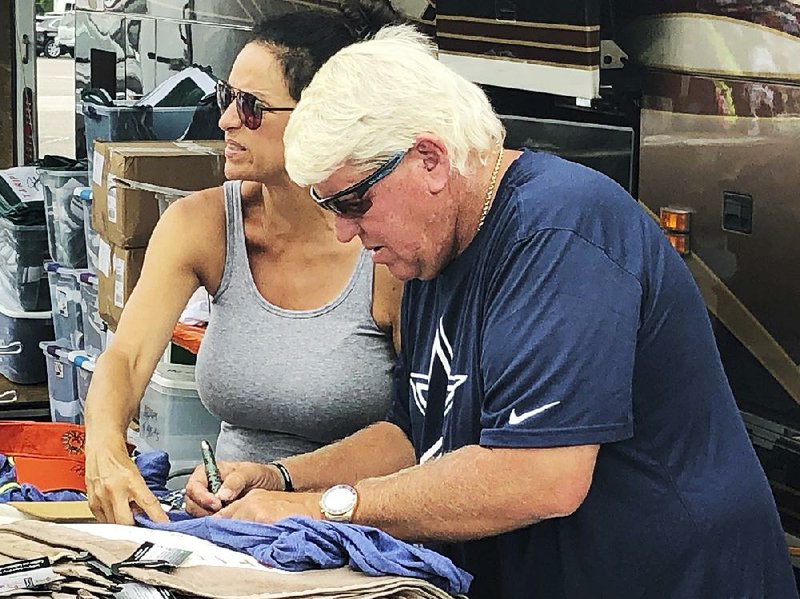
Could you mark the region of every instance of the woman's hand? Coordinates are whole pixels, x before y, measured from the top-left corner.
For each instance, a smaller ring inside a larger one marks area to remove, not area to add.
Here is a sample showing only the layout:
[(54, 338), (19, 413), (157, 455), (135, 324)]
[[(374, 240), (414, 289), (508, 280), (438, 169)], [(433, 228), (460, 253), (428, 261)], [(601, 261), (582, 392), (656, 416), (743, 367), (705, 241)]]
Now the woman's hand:
[(196, 468), (186, 485), (186, 511), (196, 517), (209, 515), (218, 512), (223, 508), (223, 504), (229, 503), (247, 494), (254, 489), (277, 490), (283, 490), (283, 481), (275, 468), (267, 465), (250, 462), (231, 462), (219, 461), (218, 466), (223, 483), (218, 492), (214, 494), (209, 491), (204, 468), (201, 464)]
[(129, 457), (124, 442), (117, 444), (101, 442), (94, 447), (87, 443), (86, 450), (86, 479), (89, 507), (99, 522), (133, 525), (133, 511), (139, 509), (155, 522), (166, 522), (168, 519), (158, 500), (147, 487), (133, 460)]

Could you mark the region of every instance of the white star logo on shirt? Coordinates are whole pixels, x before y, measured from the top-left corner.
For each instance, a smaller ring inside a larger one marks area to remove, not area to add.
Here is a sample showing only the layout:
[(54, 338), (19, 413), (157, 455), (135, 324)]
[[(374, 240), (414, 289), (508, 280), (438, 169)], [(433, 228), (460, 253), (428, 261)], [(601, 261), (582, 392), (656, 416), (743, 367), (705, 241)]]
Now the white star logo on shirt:
[[(459, 374), (452, 374), (451, 365), (453, 357), (453, 349), (444, 331), (441, 318), (432, 346), (430, 362), (427, 374), (411, 372), (410, 377), (410, 382), (416, 406), (424, 417), (427, 410), (427, 395), (434, 364), (436, 360), (440, 361), (448, 378), (447, 387), (447, 393), (444, 404), (444, 415), (447, 416), (452, 408), (455, 392), (467, 379), (469, 375)], [(420, 461), (423, 462), (437, 454), (441, 450), (442, 442), (441, 437), (422, 457)]]

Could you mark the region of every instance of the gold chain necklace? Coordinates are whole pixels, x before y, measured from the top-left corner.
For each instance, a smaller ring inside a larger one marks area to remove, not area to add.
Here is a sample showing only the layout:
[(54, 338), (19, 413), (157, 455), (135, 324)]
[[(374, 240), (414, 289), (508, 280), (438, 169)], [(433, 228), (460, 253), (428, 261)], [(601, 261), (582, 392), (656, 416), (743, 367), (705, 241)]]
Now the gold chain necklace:
[(504, 151), (504, 149), (501, 145), (498, 157), (491, 176), (489, 187), (488, 187), (479, 222), (476, 231), (476, 236), (482, 227), (492, 204), (494, 190)]

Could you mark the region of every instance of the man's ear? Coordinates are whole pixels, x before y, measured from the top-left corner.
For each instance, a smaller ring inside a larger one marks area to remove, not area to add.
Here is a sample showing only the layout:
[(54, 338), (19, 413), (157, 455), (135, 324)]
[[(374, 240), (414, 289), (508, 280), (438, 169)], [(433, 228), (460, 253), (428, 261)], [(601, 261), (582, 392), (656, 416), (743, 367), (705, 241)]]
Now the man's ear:
[(422, 163), (429, 192), (434, 195), (439, 193), (447, 186), (450, 176), (450, 164), (449, 155), (445, 146), (437, 137), (424, 135), (417, 138), (414, 149)]

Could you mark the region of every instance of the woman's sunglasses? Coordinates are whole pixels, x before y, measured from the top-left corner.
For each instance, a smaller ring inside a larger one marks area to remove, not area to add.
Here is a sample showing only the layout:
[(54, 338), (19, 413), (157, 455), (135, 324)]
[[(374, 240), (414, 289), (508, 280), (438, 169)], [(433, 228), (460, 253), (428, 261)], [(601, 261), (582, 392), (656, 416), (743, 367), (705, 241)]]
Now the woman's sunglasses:
[(221, 114), (225, 112), (232, 102), (236, 100), (237, 113), (240, 120), (245, 127), (252, 130), (258, 129), (262, 122), (262, 116), (264, 112), (287, 112), (295, 109), (292, 107), (277, 107), (271, 106), (258, 99), (255, 95), (231, 87), (227, 82), (220, 80), (216, 82), (216, 97), (218, 106)]
[(390, 158), (375, 171), (360, 181), (339, 192), (327, 197), (320, 197), (313, 187), (309, 189), (311, 197), (321, 207), (344, 217), (359, 217), (364, 215), (372, 205), (372, 201), (364, 197), (370, 188), (394, 171), (406, 154), (405, 150), (397, 153)]

